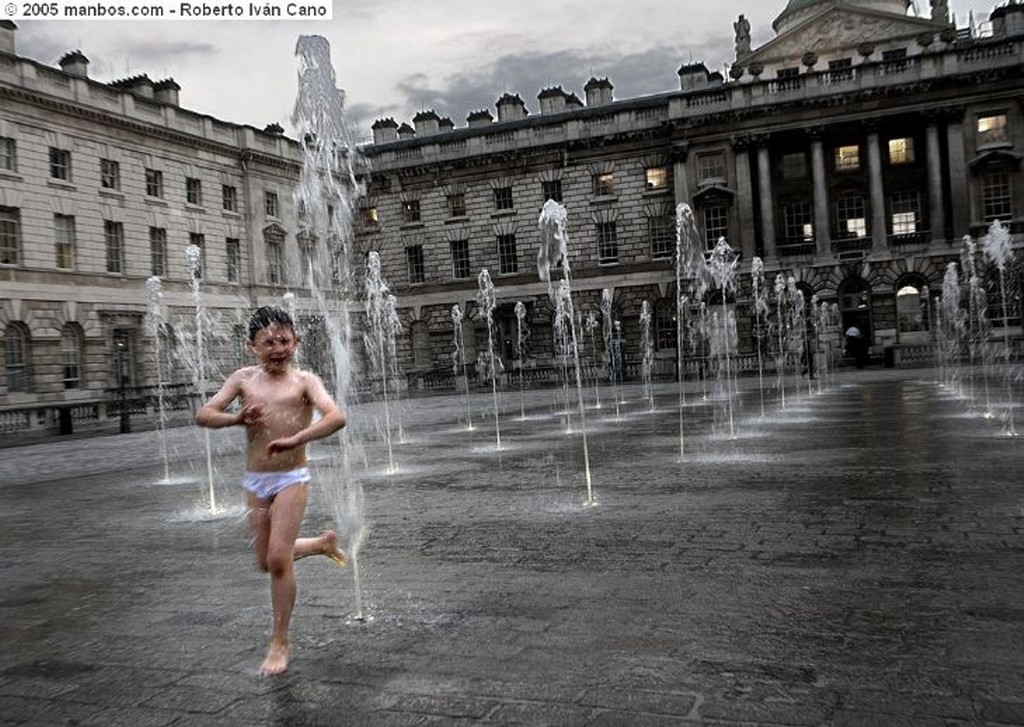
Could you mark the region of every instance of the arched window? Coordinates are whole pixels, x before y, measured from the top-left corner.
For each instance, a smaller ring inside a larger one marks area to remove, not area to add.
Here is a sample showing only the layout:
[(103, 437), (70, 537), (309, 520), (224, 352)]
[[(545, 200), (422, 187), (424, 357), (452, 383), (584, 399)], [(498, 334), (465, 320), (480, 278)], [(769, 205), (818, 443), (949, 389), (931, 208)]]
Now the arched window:
[(83, 334), (80, 326), (72, 321), (64, 325), (61, 334), (59, 357), (59, 363), (61, 368), (63, 385), (65, 389), (76, 389), (82, 387), (82, 350)]
[(850, 277), (841, 283), (838, 290), (838, 300), (843, 332), (855, 327), (866, 340), (871, 341), (873, 336), (871, 305), (872, 306), (870, 285), (863, 279), (858, 277)]
[(31, 344), (29, 330), (22, 322), (12, 322), (7, 324), (4, 334), (5, 364), (5, 375), (8, 392), (29, 392), (31, 373), (30, 369), (31, 353)]
[(929, 293), (927, 282), (922, 276), (908, 276), (899, 280), (896, 287), (896, 296), (895, 300), (897, 324), (897, 332), (901, 341), (916, 334), (927, 332), (929, 327), (928, 303)]

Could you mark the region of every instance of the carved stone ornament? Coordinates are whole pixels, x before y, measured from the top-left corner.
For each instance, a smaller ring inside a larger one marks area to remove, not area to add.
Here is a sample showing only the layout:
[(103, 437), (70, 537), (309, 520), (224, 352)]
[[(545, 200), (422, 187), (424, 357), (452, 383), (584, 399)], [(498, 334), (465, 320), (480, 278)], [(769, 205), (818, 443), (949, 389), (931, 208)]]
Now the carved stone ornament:
[(870, 42), (862, 42), (858, 47), (858, 52), (862, 57), (867, 58), (874, 54), (875, 50), (874, 44)]
[(812, 68), (818, 61), (818, 57), (816, 53), (812, 51), (808, 51), (803, 54), (801, 60), (802, 64), (808, 68)]
[(749, 64), (747, 68), (748, 72), (754, 77), (759, 77), (763, 73), (764, 69), (764, 64), (760, 62), (756, 61)]

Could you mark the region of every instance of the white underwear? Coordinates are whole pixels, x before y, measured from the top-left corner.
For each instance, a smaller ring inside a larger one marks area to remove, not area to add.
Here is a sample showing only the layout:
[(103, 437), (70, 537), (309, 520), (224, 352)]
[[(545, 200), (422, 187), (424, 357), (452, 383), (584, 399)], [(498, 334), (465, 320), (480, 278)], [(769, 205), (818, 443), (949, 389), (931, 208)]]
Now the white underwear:
[(309, 467), (301, 467), (288, 471), (252, 472), (248, 471), (243, 475), (243, 488), (262, 500), (271, 500), (284, 489), (293, 485), (309, 483), (310, 478)]

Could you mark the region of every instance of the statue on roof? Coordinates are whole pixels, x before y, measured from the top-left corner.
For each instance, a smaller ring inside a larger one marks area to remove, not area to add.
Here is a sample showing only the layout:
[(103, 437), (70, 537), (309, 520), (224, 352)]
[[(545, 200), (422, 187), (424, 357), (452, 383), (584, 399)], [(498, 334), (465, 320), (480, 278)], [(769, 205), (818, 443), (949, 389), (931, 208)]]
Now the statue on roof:
[(739, 60), (751, 54), (751, 45), (750, 24), (743, 14), (740, 14), (737, 20), (733, 25), (735, 33), (735, 45), (736, 59)]
[(936, 22), (946, 24), (950, 23), (948, 0), (931, 0), (931, 6), (932, 10), (931, 15), (931, 19)]

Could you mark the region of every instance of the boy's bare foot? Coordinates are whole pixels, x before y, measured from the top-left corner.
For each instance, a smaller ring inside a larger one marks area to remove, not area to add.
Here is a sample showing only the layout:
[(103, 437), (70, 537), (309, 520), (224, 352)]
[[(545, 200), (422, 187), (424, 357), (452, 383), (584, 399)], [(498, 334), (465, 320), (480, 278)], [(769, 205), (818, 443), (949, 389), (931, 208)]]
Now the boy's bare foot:
[(287, 668), (288, 663), (289, 649), (288, 645), (272, 641), (269, 646), (267, 655), (259, 671), (260, 675), (265, 676), (270, 676), (283, 673)]
[(337, 534), (332, 530), (325, 530), (320, 537), (322, 544), (322, 548), (321, 552), (336, 563), (340, 568), (345, 566), (349, 563), (343, 552), (337, 547)]

